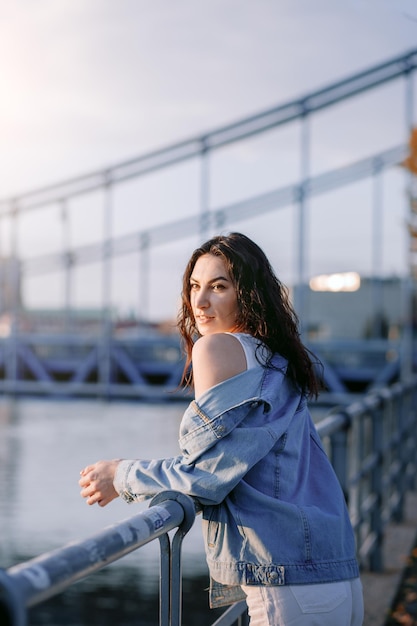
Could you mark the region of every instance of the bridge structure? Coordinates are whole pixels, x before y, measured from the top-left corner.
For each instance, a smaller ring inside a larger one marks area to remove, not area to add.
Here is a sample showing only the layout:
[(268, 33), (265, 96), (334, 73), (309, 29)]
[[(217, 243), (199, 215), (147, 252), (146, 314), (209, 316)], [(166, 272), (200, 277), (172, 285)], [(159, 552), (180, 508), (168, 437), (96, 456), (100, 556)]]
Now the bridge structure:
[[(179, 397), (177, 389), (182, 366), (178, 337), (150, 333), (134, 338), (116, 336), (114, 329), (114, 311), (117, 306), (117, 287), (116, 266), (120, 258), (134, 259), (137, 270), (138, 315), (142, 321), (148, 321), (152, 271), (151, 255), (175, 242), (191, 244), (189, 249), (212, 233), (289, 209), (295, 218), (295, 236), (292, 255), (294, 298), (295, 308), (303, 324), (307, 315), (306, 299), (309, 273), (309, 204), (313, 199), (366, 180), (372, 183), (368, 201), (372, 214), (372, 232), (369, 246), (372, 251), (372, 272), (378, 277), (382, 250), (381, 215), (384, 191), (384, 177), (408, 158), (409, 148), (406, 139), (414, 124), (415, 99), (414, 90), (417, 53), (416, 49), (296, 99), (222, 127), (94, 172), (0, 200), (0, 227), (2, 235), (2, 260), (0, 268), (1, 313), (0, 344), (0, 391), (5, 393), (90, 394), (106, 397), (118, 395), (141, 397)], [(403, 101), (404, 141), (347, 164), (313, 175), (311, 124), (315, 116), (388, 85), (398, 86)], [(256, 137), (264, 137), (292, 124), (298, 124), (298, 174), (295, 181), (233, 202), (216, 205), (213, 199), (213, 162), (218, 153)], [(182, 167), (189, 167), (185, 176), (193, 175), (194, 200), (190, 204), (192, 211), (175, 219), (141, 227), (148, 209), (141, 204), (131, 183), (151, 179), (158, 172), (169, 172), (174, 178)], [(404, 321), (401, 340), (395, 345), (376, 346), (382, 355), (383, 374), (379, 365), (368, 377), (368, 382), (389, 382), (401, 366), (406, 373), (412, 369), (412, 334), (413, 252), (410, 248), (404, 286)], [(28, 283), (40, 277), (52, 277), (50, 291), (59, 291), (62, 323), (58, 330), (40, 333), (25, 325), (25, 295)], [(95, 282), (99, 284), (99, 324), (82, 331), (77, 322), (75, 280), (82, 282), (92, 266), (98, 270)], [(55, 238), (52, 249), (31, 255), (24, 244), (23, 229), (35, 223), (46, 232), (52, 223), (58, 223), (60, 236)], [(96, 214), (99, 223), (94, 238), (76, 243), (72, 238), (75, 214), (81, 211), (87, 216)], [(139, 227), (128, 232), (113, 227), (127, 197), (138, 215)], [(347, 390), (342, 376), (330, 365), (328, 383), (334, 392)], [(415, 203), (413, 174), (404, 169), (404, 189), (409, 192), (411, 212)], [(394, 351), (398, 356), (396, 367), (383, 356)], [(375, 306), (378, 310), (378, 294), (375, 290)], [(366, 351), (373, 348), (369, 342)]]

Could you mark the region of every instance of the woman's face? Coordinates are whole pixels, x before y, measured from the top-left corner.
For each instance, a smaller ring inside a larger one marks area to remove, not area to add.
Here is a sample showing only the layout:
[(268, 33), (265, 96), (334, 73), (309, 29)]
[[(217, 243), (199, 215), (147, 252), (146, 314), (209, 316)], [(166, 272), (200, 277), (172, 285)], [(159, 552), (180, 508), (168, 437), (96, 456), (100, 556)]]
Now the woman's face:
[(233, 332), (237, 331), (238, 305), (236, 291), (222, 258), (211, 254), (203, 254), (196, 262), (190, 278), (190, 301), (198, 332), (202, 335), (206, 335), (223, 332)]

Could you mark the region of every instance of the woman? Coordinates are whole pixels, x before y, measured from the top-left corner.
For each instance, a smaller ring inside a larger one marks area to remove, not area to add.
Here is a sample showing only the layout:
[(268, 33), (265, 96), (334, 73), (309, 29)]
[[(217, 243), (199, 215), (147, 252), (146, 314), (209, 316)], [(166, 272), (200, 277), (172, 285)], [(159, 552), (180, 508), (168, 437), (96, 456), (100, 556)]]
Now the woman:
[(283, 286), (276, 277), (263, 251), (243, 234), (213, 237), (194, 252), (184, 273), (181, 311), (178, 324), (187, 356), (183, 379), (185, 385), (194, 387), (195, 398), (184, 413), (180, 428), (180, 455), (171, 459), (99, 461), (81, 472), (81, 495), (91, 504), (105, 505), (119, 495), (128, 502), (145, 500), (163, 489), (176, 489), (196, 498), (202, 507), (205, 548), (211, 578), (210, 606), (221, 606), (246, 597), (252, 626), (306, 625), (361, 626), (363, 615), (362, 592), (355, 552), (354, 538), (341, 488), (321, 445), (307, 407), (307, 397), (317, 395), (319, 386), (309, 354), (299, 339), (296, 317)]

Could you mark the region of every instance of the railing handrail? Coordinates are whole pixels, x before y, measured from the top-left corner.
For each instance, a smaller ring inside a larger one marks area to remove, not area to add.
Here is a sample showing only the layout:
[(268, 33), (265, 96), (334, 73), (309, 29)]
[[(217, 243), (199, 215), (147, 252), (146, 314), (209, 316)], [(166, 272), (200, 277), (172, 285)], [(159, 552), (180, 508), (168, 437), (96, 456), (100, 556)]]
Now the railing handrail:
[[(26, 626), (26, 609), (42, 602), (62, 591), (74, 583), (154, 540), (166, 536), (169, 531), (177, 528), (181, 539), (193, 524), (196, 510), (193, 500), (186, 495), (171, 491), (159, 493), (151, 502), (148, 509), (125, 520), (112, 525), (84, 540), (69, 543), (65, 546), (9, 568), (6, 572), (0, 570), (0, 608), (8, 614), (12, 626)], [(167, 610), (167, 624), (178, 624), (179, 620), (171, 620)], [(168, 609), (170, 604), (169, 599), (165, 598)], [(175, 594), (179, 595), (179, 589), (175, 589)]]
[(347, 428), (353, 419), (369, 409), (370, 402), (378, 402), (387, 401), (417, 387), (417, 375), (411, 375), (407, 381), (399, 381), (389, 386), (385, 386), (378, 389), (373, 389), (367, 393), (364, 397), (351, 403), (341, 410), (328, 415), (316, 424), (316, 428), (321, 438), (332, 435), (342, 428)]

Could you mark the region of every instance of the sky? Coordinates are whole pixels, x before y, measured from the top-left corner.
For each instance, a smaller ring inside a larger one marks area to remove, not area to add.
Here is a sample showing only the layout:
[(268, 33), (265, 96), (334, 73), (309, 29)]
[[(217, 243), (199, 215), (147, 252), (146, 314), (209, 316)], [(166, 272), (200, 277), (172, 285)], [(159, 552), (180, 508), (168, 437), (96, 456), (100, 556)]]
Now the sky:
[[(38, 187), (100, 169), (218, 127), (298, 97), (417, 47), (417, 8), (415, 0), (154, 0), (20, 0), (10, 3), (0, 0), (0, 200)], [(318, 173), (407, 141), (402, 88), (395, 84), (317, 118), (313, 130), (312, 173)], [(296, 130), (290, 128), (219, 154), (213, 162), (213, 187), (210, 198), (214, 208), (292, 181), (298, 166)], [(362, 204), (370, 186), (358, 186), (348, 192), (350, 208), (338, 216), (324, 201), (315, 209), (317, 216), (312, 224), (311, 273), (356, 269), (370, 273), (369, 211)], [(112, 227), (116, 236), (199, 211), (196, 175), (191, 166), (172, 181), (167, 174), (120, 193)], [(286, 281), (294, 279), (294, 217), (280, 218), (247, 222), (240, 227), (251, 236), (258, 238)], [(165, 277), (167, 266), (178, 275), (193, 246), (191, 241), (188, 249), (168, 250), (152, 260), (156, 278), (151, 278), (150, 313), (154, 318), (170, 315), (177, 302), (173, 295), (180, 283)], [(40, 213), (23, 221), (19, 250), (28, 257), (54, 250), (62, 238), (54, 219)], [(384, 257), (384, 272), (399, 273), (404, 266), (403, 206), (384, 227), (391, 255)], [(138, 307), (138, 276), (131, 274), (132, 259), (121, 260), (113, 291), (114, 299), (125, 310)], [(71, 234), (73, 245), (94, 241), (101, 223), (100, 208), (75, 208)], [(100, 297), (98, 268), (86, 268), (74, 280), (73, 295), (76, 305), (93, 305)], [(58, 306), (63, 291), (57, 277), (56, 288), (38, 278), (25, 288), (28, 306)], [(342, 260), (343, 242), (336, 243), (335, 234), (353, 221), (357, 224), (359, 215), (366, 225), (363, 241), (352, 233)], [(387, 202), (397, 203), (404, 180), (394, 174), (386, 191)], [(0, 242), (7, 255), (8, 227), (4, 219)], [(362, 265), (354, 258), (360, 248), (365, 253)], [(326, 199), (333, 206), (341, 201)], [(354, 206), (359, 212), (352, 221)]]

